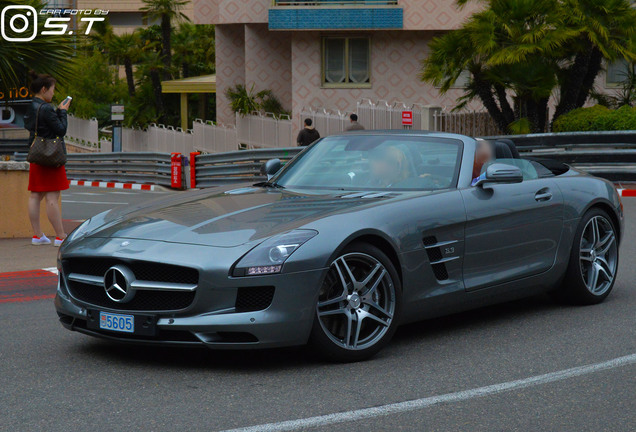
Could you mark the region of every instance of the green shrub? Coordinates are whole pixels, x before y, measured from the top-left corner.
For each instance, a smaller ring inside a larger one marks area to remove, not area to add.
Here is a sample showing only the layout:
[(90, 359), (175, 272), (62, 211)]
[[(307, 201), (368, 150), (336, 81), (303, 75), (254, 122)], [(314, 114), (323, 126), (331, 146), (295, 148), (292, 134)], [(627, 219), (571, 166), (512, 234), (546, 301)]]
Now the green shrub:
[(593, 131), (632, 130), (636, 130), (636, 109), (629, 106), (624, 106), (616, 110), (612, 110), (600, 105), (598, 105), (588, 108), (579, 108), (557, 118), (553, 125), (553, 132)]

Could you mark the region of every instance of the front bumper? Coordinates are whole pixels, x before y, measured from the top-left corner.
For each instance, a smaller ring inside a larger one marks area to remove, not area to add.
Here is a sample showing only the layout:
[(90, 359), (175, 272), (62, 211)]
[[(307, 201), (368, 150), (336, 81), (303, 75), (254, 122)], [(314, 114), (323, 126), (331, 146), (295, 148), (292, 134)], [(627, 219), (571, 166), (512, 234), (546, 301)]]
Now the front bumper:
[[(267, 348), (302, 345), (307, 342), (313, 323), (319, 288), (327, 268), (265, 276), (233, 278), (229, 276), (229, 269), (235, 258), (223, 258), (233, 256), (227, 250), (221, 251), (201, 246), (179, 245), (179, 255), (201, 256), (201, 251), (214, 258), (215, 265), (199, 269), (200, 280), (193, 303), (187, 308), (177, 311), (130, 311), (89, 304), (74, 297), (68, 287), (67, 275), (62, 272), (59, 277), (55, 305), (60, 321), (65, 328), (93, 336), (116, 341), (141, 344), (205, 346), (217, 349), (234, 349)], [(97, 319), (100, 311), (147, 317), (152, 320), (153, 335), (128, 334), (98, 329), (88, 321)], [(271, 303), (263, 310), (239, 312), (233, 307), (239, 288), (255, 288), (262, 287), (275, 287)], [(135, 241), (139, 251), (147, 247), (148, 256), (163, 256), (164, 262), (173, 264), (177, 257), (161, 249), (167, 246), (154, 242)], [(105, 258), (114, 256), (108, 245), (87, 255), (84, 247), (81, 256), (100, 257), (101, 253), (108, 252)], [(114, 254), (121, 259), (141, 259), (137, 254), (122, 253)]]

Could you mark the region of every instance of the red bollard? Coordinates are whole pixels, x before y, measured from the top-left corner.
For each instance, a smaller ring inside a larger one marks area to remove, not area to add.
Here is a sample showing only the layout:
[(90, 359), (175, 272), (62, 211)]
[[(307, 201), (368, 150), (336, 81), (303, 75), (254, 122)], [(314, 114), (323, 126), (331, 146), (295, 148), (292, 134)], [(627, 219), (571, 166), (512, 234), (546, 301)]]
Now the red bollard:
[(171, 153), (171, 187), (177, 189), (183, 189), (183, 179), (182, 172), (183, 168), (182, 157), (181, 153)]
[(200, 156), (200, 152), (191, 152), (190, 155), (190, 187), (192, 188), (196, 188), (196, 159), (199, 154)]

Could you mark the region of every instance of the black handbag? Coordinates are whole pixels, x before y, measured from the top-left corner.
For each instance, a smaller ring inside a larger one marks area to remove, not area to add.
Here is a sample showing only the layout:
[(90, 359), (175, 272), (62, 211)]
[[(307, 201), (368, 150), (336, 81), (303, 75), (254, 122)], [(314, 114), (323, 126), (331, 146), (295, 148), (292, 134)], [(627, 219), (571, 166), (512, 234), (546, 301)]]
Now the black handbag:
[(49, 167), (57, 167), (65, 165), (67, 160), (67, 157), (64, 150), (64, 143), (63, 139), (58, 137), (53, 139), (49, 138), (45, 138), (38, 136), (38, 120), (40, 110), (43, 104), (40, 104), (36, 112), (35, 135), (27, 156), (27, 161), (39, 165)]

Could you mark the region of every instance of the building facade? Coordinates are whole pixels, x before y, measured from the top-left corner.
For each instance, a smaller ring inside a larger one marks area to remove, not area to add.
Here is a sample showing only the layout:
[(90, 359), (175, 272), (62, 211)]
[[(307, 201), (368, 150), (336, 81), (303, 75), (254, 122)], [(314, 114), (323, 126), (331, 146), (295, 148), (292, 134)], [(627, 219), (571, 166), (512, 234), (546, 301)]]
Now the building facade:
[(437, 88), (420, 80), (418, 75), (428, 51), (428, 43), (436, 34), (458, 28), (479, 6), (474, 3), (457, 10), (454, 0), (287, 1), (281, 0), (193, 0), (195, 24), (216, 24), (217, 120), (223, 123), (233, 123), (234, 115), (225, 94), (226, 89), (237, 84), (243, 84), (257, 91), (269, 89), (296, 118), (305, 107), (325, 107), (348, 112), (354, 110), (358, 101), (363, 98), (410, 103), (431, 104), (452, 108), (463, 91), (458, 87), (441, 96)]

